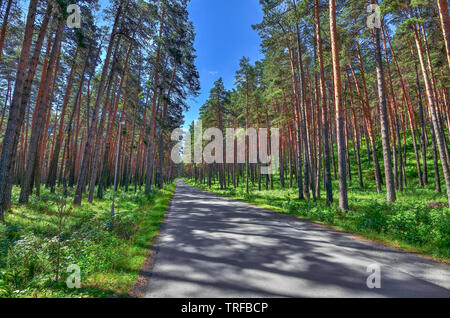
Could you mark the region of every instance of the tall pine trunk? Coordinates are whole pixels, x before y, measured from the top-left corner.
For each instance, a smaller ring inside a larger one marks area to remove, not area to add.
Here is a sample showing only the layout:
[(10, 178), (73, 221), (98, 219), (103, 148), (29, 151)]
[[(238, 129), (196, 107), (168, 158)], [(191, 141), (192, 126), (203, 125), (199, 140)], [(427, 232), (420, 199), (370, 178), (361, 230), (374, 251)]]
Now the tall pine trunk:
[(8, 0), (6, 8), (4, 14), (2, 27), (0, 33), (0, 63), (2, 59), (2, 53), (5, 39), (6, 31), (8, 23), (8, 19), (12, 3), (12, 0)]
[(330, 205), (333, 201), (330, 161), (329, 134), (328, 111), (327, 106), (324, 69), (324, 65), (322, 45), (319, 8), (319, 0), (315, 0), (314, 5), (316, 28), (317, 54), (319, 65), (319, 82), (321, 103), (322, 111), (321, 110), (322, 118), (322, 131), (323, 151), (324, 173), (324, 183), (326, 191), (326, 199), (327, 205)]
[(344, 110), (341, 99), (341, 76), (339, 58), (339, 49), (335, 11), (335, 0), (330, 0), (329, 3), (330, 31), (332, 55), (333, 76), (334, 90), (334, 97), (336, 116), (337, 137), (338, 155), (339, 186), (339, 208), (342, 212), (348, 210), (347, 183), (346, 179), (345, 144)]
[[(374, 28), (372, 31), (373, 40), (375, 49), (375, 56), (377, 79), (378, 105), (379, 107), (382, 143), (385, 175), (387, 196), (387, 202), (395, 202), (396, 200), (395, 186), (392, 168), (392, 162), (390, 144), (390, 133), (388, 119), (386, 98), (385, 91), (385, 84), (384, 73), (381, 50), (380, 40), (381, 36), (381, 32), (380, 28)], [(378, 4), (378, 0), (371, 0), (372, 4)]]
[(444, 42), (446, 50), (446, 54), (449, 68), (448, 71), (450, 71), (450, 21), (448, 12), (448, 7), (447, 0), (437, 0), (437, 3), (439, 12), (441, 27), (442, 35), (443, 33)]
[(4, 213), (9, 208), (12, 188), (13, 169), (17, 150), (17, 147), (24, 118), (26, 107), (21, 103), (23, 95), (23, 88), (28, 68), (28, 63), (31, 47), (34, 23), (36, 15), (37, 4), (38, 0), (30, 0), (28, 9), (27, 18), (22, 45), (22, 48), (18, 62), (13, 98), (10, 108), (9, 118), (5, 134), (3, 140), (2, 152), (0, 158), (0, 220), (4, 221)]

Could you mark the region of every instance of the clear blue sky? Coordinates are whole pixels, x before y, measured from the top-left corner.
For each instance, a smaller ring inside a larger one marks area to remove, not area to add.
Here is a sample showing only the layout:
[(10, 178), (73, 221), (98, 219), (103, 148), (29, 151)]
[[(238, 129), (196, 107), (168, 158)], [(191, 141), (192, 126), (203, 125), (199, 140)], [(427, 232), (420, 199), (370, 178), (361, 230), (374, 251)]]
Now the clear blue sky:
[(198, 118), (200, 108), (207, 99), (214, 82), (222, 76), (226, 88), (230, 89), (234, 87), (235, 73), (239, 67), (239, 60), (244, 56), (249, 57), (252, 63), (263, 57), (260, 51), (260, 40), (256, 32), (250, 26), (261, 22), (263, 13), (258, 0), (191, 0), (188, 8), (191, 21), (193, 21), (196, 35), (195, 47), (197, 56), (196, 65), (200, 74), (201, 92), (200, 96), (189, 101), (190, 109), (185, 115), (185, 129), (189, 126), (192, 121)]

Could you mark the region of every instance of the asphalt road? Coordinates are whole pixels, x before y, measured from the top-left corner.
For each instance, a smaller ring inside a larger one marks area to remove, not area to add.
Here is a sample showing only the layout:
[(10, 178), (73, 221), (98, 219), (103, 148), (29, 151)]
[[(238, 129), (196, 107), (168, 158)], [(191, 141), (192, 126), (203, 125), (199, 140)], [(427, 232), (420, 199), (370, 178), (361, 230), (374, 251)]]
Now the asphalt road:
[[(450, 266), (434, 262), (430, 260), (374, 243), (358, 239), (346, 234), (319, 226), (312, 223), (251, 206), (245, 203), (221, 197), (190, 186), (180, 180), (161, 234), (158, 250), (145, 297), (192, 297), (223, 298), (260, 297), (450, 297)], [(378, 263), (380, 270), (380, 288), (368, 289), (367, 278), (375, 272), (367, 272), (368, 267)]]

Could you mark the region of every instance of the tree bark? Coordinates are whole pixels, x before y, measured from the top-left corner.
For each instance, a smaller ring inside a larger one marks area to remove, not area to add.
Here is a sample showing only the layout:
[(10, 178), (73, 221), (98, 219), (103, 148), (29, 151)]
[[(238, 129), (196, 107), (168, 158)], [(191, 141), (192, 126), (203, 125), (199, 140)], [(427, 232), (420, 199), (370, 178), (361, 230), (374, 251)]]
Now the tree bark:
[(6, 31), (8, 23), (8, 19), (11, 7), (12, 1), (13, 0), (8, 0), (6, 8), (4, 13), (4, 17), (1, 31), (0, 32), (0, 63), (2, 60), (2, 53), (5, 39)]
[(450, 21), (448, 13), (448, 7), (447, 0), (437, 0), (437, 3), (438, 7), (441, 26), (441, 30), (443, 35), (446, 51), (446, 54), (449, 68), (448, 71), (450, 71)]
[[(374, 28), (372, 31), (373, 40), (375, 48), (375, 56), (377, 79), (377, 88), (379, 103), (378, 103), (380, 115), (381, 132), (383, 152), (387, 197), (387, 202), (395, 202), (396, 200), (395, 186), (392, 168), (392, 162), (390, 144), (390, 134), (387, 110), (385, 90), (385, 84), (384, 73), (381, 50), (380, 40), (381, 36), (381, 32), (380, 28)], [(372, 0), (371, 4), (378, 4), (378, 0)]]
[(341, 78), (339, 58), (339, 49), (336, 23), (335, 8), (335, 0), (330, 0), (329, 3), (330, 31), (332, 55), (333, 76), (334, 90), (334, 97), (336, 116), (337, 137), (338, 155), (339, 186), (339, 208), (342, 212), (348, 210), (347, 183), (346, 177), (345, 154), (344, 110), (341, 101)]
[(0, 158), (0, 220), (3, 221), (5, 212), (9, 207), (12, 188), (12, 172), (15, 161), (17, 146), (19, 139), (25, 113), (25, 108), (21, 103), (23, 95), (23, 88), (27, 72), (32, 40), (32, 36), (38, 0), (30, 0), (28, 9), (27, 18), (21, 52), (18, 62), (13, 98), (10, 108), (9, 118), (3, 141), (2, 152)]
[(330, 163), (329, 135), (328, 126), (329, 126), (328, 119), (328, 114), (325, 83), (323, 54), (321, 34), (321, 29), (319, 9), (319, 0), (315, 0), (314, 5), (316, 28), (317, 55), (319, 64), (319, 82), (321, 103), (322, 111), (321, 110), (322, 118), (322, 132), (323, 150), (324, 172), (324, 183), (326, 191), (326, 202), (329, 206), (333, 201), (332, 185)]
[[(157, 106), (159, 79), (159, 65), (161, 57), (161, 44), (159, 41), (158, 44), (154, 66), (153, 92), (152, 103), (152, 114), (150, 127), (151, 127), (149, 139), (148, 143), (147, 156), (147, 170), (145, 190), (145, 194), (150, 194), (152, 186), (153, 157), (153, 147), (155, 135), (156, 123), (156, 116), (158, 105)], [(165, 21), (165, 7), (162, 10), (160, 21), (158, 38), (161, 38)]]

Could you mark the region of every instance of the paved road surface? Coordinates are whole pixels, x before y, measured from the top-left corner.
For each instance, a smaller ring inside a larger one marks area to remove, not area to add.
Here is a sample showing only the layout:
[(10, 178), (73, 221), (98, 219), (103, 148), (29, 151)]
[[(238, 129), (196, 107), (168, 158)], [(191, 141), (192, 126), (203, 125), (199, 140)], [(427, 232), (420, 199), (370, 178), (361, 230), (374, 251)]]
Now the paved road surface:
[[(161, 234), (159, 248), (145, 297), (229, 297), (233, 298), (250, 297), (450, 297), (450, 266), (441, 264), (387, 247), (353, 238), (348, 235), (287, 216), (266, 211), (247, 204), (218, 196), (192, 187), (180, 180)], [(370, 274), (365, 271), (372, 264), (379, 264), (381, 271), (381, 289), (368, 289), (366, 282)]]

